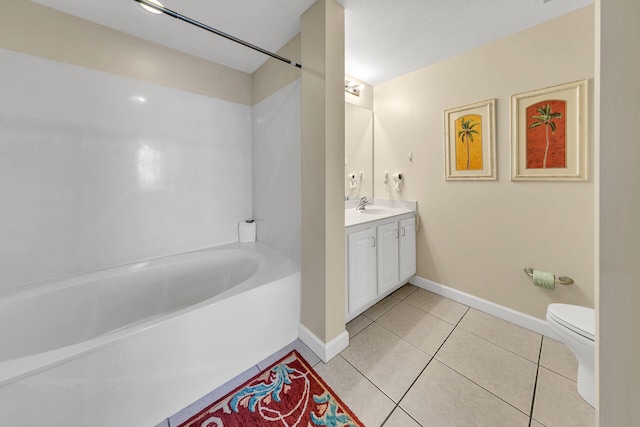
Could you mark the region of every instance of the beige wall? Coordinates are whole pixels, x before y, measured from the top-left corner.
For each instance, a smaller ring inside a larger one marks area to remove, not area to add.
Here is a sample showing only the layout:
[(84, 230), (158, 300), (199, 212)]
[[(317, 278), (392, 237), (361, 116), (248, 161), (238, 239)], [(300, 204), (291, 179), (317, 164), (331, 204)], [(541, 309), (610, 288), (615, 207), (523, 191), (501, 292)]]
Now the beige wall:
[[(404, 198), (417, 200), (421, 222), (417, 241), (418, 275), (425, 278), (543, 319), (547, 305), (552, 302), (565, 302), (593, 306), (594, 288), (594, 182), (510, 182), (510, 165), (509, 95), (588, 78), (592, 88), (594, 72), (594, 7), (587, 7), (551, 21), (378, 86), (374, 95), (375, 129), (374, 177), (380, 177), (384, 170), (404, 172), (405, 176)], [(443, 110), (496, 97), (497, 181), (469, 182), (444, 180)], [(535, 287), (522, 271), (527, 266), (572, 277), (577, 284), (551, 292)], [(387, 197), (381, 180), (375, 180), (375, 197)], [(589, 144), (589, 156), (593, 159), (593, 145)], [(415, 155), (412, 162), (407, 159), (410, 151)]]
[(599, 133), (600, 163), (599, 216), (599, 291), (598, 298), (599, 330), (597, 341), (599, 352), (599, 397), (598, 420), (601, 427), (638, 425), (637, 405), (640, 400), (640, 335), (637, 330), (640, 323), (640, 290), (638, 274), (638, 265), (640, 258), (640, 229), (638, 225), (640, 174), (638, 163), (640, 156), (640, 146), (637, 142), (637, 105), (640, 98), (640, 84), (638, 77), (640, 54), (637, 43), (640, 38), (640, 3), (621, 0), (597, 0), (596, 4), (599, 11), (595, 18), (599, 20), (601, 38), (597, 47), (600, 87)]
[(41, 57), (159, 84), (251, 106), (251, 75), (150, 42), (26, 0), (5, 0), (0, 18), (0, 47)]
[[(274, 58), (270, 58), (252, 74), (252, 97), (254, 105), (301, 77), (301, 70)], [(301, 64), (301, 36), (299, 32), (295, 37), (290, 40), (286, 45), (276, 52), (279, 55)]]
[(344, 10), (333, 0), (318, 0), (302, 16), (302, 213), (302, 304), (301, 323), (326, 344), (345, 331), (345, 266), (343, 181), (344, 173), (344, 65)]

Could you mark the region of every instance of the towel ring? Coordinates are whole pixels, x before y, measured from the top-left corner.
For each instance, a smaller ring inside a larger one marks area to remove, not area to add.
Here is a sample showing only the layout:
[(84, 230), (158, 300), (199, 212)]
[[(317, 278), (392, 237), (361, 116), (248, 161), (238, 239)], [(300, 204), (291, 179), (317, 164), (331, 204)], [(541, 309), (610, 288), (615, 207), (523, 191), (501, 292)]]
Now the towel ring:
[[(570, 285), (575, 283), (573, 279), (567, 276), (559, 276), (555, 281), (556, 284), (565, 285)], [(524, 272), (533, 279), (533, 268), (526, 268), (525, 267)]]

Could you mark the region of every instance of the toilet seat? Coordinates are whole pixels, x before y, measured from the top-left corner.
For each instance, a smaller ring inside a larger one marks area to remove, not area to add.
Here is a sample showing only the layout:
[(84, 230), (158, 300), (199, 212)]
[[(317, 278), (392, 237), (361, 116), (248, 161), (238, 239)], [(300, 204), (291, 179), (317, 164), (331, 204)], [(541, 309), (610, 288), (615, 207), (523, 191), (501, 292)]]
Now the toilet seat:
[(595, 341), (595, 313), (592, 308), (565, 304), (555, 303), (549, 305), (547, 312), (549, 316), (554, 322), (591, 341)]

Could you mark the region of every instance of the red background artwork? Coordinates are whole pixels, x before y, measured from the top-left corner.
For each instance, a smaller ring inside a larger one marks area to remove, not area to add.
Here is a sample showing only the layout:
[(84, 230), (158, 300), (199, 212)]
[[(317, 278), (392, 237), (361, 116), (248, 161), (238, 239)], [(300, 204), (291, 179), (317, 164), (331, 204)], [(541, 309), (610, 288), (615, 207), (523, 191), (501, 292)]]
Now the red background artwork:
[[(526, 108), (526, 168), (543, 168), (543, 164), (546, 145), (546, 128), (548, 127), (549, 145), (546, 166), (548, 168), (566, 168), (566, 101), (560, 100), (544, 100)], [(561, 112), (563, 117), (552, 119), (556, 126), (556, 131), (552, 132), (551, 126), (541, 125), (534, 128), (529, 127), (538, 120), (531, 117), (541, 115), (536, 109), (539, 107), (545, 107), (548, 103), (551, 108), (551, 113)]]

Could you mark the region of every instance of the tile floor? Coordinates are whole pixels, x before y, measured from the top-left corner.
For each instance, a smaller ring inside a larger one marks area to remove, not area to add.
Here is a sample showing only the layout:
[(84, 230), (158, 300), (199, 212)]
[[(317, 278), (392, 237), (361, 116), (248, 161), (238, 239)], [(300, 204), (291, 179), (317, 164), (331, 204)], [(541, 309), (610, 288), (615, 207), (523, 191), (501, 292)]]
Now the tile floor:
[(411, 285), (407, 284), (346, 325), (350, 335), (350, 346), (326, 365), (301, 342), (297, 341), (162, 423), (157, 427), (174, 427), (239, 385), (295, 347), (355, 413), (367, 427), (465, 427), (469, 426), (542, 427), (589, 427), (595, 425), (595, 411), (576, 392), (577, 360), (563, 344), (466, 306)]

